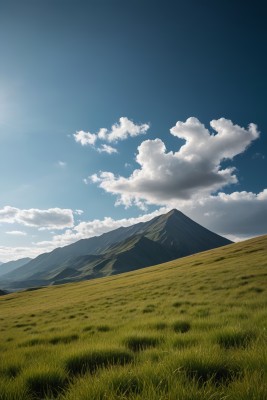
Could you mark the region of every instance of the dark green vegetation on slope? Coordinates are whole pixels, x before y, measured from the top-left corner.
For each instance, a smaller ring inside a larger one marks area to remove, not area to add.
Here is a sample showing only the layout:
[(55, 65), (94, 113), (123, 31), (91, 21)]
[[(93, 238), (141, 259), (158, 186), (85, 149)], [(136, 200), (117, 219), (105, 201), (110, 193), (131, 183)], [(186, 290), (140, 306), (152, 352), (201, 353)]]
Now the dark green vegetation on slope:
[(232, 242), (204, 228), (177, 210), (173, 210), (168, 213), (158, 216), (147, 222), (126, 227), (122, 227), (97, 237), (81, 240), (70, 245), (39, 256), (27, 264), (7, 274), (2, 277), (2, 288), (13, 289), (26, 288), (34, 286), (46, 286), (50, 284), (59, 284), (102, 277), (146, 267), (225, 245)]
[(105, 278), (7, 295), (0, 299), (1, 316), (0, 321), (1, 349), (0, 372), (0, 400), (48, 399), (69, 400), (131, 399), (164, 400), (264, 400), (267, 396), (266, 317), (267, 235), (149, 268)]

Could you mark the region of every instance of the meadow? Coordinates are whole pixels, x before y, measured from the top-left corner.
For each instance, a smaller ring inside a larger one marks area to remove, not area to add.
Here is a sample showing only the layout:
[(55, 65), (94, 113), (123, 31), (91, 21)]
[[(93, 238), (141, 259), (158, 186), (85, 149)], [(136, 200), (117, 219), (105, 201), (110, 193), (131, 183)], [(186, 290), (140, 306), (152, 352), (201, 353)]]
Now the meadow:
[(267, 236), (262, 236), (248, 241), (234, 244), (167, 263), (124, 274), (72, 284), (50, 287), (10, 294), (0, 298), (0, 400), (32, 400), (39, 399), (76, 400), (133, 399), (154, 400), (262, 400), (267, 398), (266, 316)]

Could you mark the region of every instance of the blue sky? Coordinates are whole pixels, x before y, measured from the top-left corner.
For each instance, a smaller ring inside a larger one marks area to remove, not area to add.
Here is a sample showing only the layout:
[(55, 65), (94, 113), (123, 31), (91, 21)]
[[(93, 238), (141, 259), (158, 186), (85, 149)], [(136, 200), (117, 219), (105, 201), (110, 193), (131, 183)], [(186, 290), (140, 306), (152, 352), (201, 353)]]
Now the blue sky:
[(245, 2), (238, 0), (229, 1), (193, 0), (186, 1), (112, 0), (54, 0), (0, 1), (0, 239), (0, 261), (36, 255), (79, 239), (96, 235), (119, 226), (146, 220), (175, 206), (198, 222), (219, 233), (236, 240), (267, 233), (267, 191), (266, 172), (267, 168), (266, 63), (266, 13), (263, 1)]

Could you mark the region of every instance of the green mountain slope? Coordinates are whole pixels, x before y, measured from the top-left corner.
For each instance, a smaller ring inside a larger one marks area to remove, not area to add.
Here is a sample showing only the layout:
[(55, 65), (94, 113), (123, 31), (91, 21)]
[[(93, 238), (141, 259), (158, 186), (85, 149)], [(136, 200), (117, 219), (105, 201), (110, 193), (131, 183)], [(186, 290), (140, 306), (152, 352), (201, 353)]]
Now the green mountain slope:
[[(231, 243), (230, 241), (206, 229), (193, 221), (177, 210), (173, 210), (168, 213), (155, 218), (150, 221), (125, 228), (120, 228), (100, 236), (80, 241), (69, 246), (57, 249), (50, 253), (41, 255), (13, 273), (6, 274), (3, 279), (9, 281), (5, 287), (10, 288), (21, 288), (39, 285), (58, 284), (66, 282), (88, 279), (115, 274), (145, 267), (192, 254)], [(71, 274), (65, 272), (73, 269)]]
[[(263, 236), (140, 270), (93, 280), (9, 294), (0, 298), (1, 317), (0, 324), (1, 357), (0, 362), (0, 392), (3, 399), (33, 400), (40, 398), (63, 400), (106, 399), (154, 400), (163, 399), (206, 399), (262, 400), (266, 398), (267, 390), (266, 338), (267, 307), (267, 236)], [(71, 270), (66, 270), (65, 274), (73, 274)]]

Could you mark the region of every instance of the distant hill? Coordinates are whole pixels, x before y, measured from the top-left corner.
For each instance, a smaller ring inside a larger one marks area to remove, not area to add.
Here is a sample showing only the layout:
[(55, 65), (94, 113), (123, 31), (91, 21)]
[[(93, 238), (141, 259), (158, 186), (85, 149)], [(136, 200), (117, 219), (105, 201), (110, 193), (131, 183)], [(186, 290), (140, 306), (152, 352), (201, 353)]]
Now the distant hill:
[(97, 237), (81, 240), (72, 244), (41, 255), (19, 268), (3, 276), (5, 287), (10, 288), (24, 288), (32, 286), (38, 286), (64, 283), (101, 277), (129, 271), (161, 263), (203, 251), (230, 244), (230, 241), (210, 231), (193, 221), (178, 210), (173, 210), (165, 214), (158, 216), (147, 222), (133, 225), (129, 227), (122, 227)]
[(0, 261), (0, 276), (4, 276), (3, 275), (13, 271), (22, 266), (26, 264), (30, 261), (31, 261), (31, 258), (24, 258), (17, 260), (4, 263), (1, 263)]

